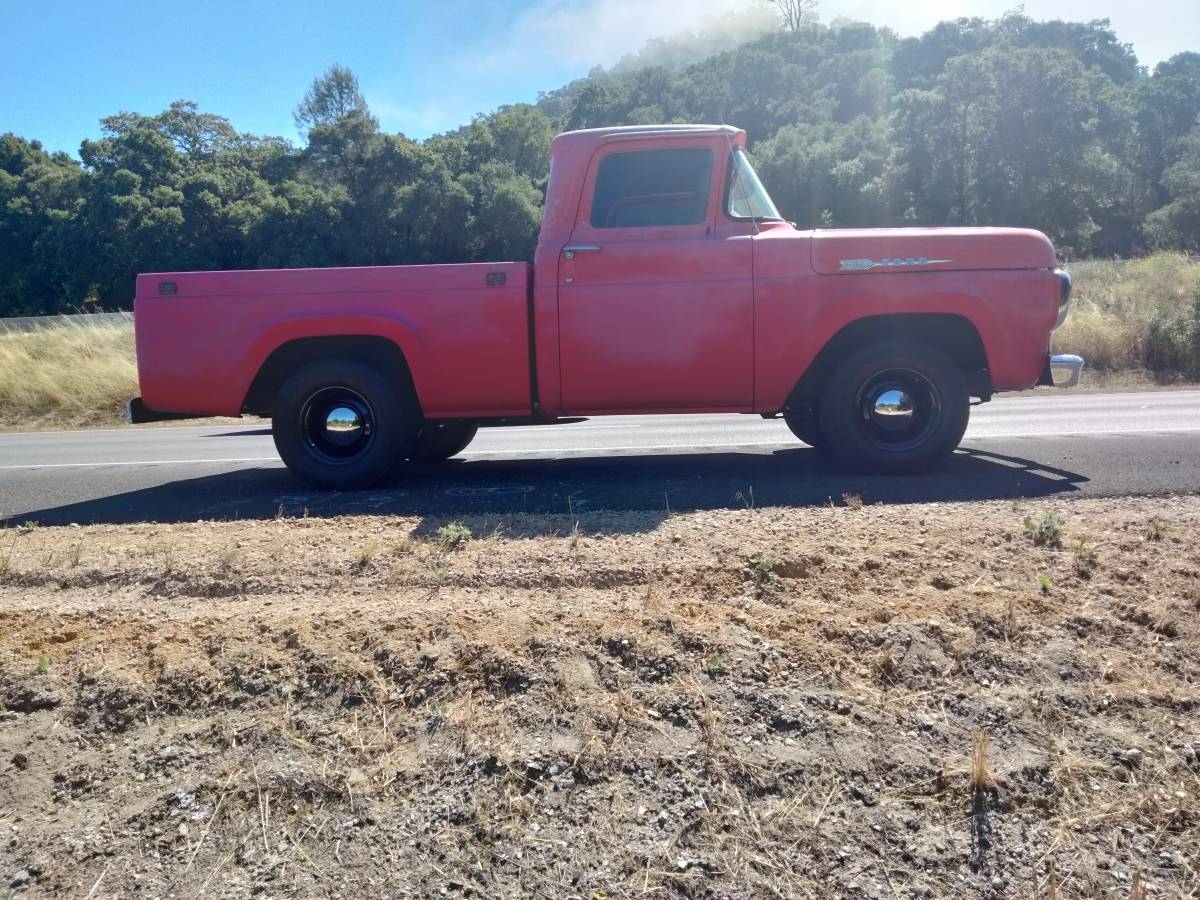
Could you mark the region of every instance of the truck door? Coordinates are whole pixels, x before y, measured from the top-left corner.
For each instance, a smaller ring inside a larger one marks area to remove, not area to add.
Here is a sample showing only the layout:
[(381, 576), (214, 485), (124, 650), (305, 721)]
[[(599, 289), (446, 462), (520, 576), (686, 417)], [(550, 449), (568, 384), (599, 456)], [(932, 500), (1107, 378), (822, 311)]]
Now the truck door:
[(651, 410), (740, 411), (751, 409), (753, 401), (753, 320), (752, 241), (747, 234), (725, 233), (713, 226), (723, 202), (725, 148), (723, 140), (704, 137), (685, 142), (676, 137), (660, 140), (641, 139), (603, 145), (593, 158), (583, 189), (577, 223), (559, 261), (560, 369), (564, 409), (572, 413)]

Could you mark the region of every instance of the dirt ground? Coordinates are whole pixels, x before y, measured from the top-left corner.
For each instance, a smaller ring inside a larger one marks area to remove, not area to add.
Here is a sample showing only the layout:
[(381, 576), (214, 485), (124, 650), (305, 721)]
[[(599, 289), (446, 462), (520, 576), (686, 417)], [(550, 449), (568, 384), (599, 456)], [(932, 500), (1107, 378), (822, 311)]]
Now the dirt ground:
[(0, 534), (0, 895), (85, 897), (694, 898), (1200, 897), (1200, 497), (1173, 498), (861, 507), (854, 497), (829, 508), (737, 510), (682, 514), (618, 513), (462, 522), (385, 518), (12, 529)]

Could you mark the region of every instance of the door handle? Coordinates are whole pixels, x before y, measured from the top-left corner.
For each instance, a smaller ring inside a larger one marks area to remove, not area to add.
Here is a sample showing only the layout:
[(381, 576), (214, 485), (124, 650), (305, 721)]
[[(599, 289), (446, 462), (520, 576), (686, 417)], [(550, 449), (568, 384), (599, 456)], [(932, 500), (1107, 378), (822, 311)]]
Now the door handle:
[(563, 248), (564, 256), (568, 259), (573, 259), (576, 253), (583, 252), (598, 252), (602, 249), (596, 245), (569, 245)]

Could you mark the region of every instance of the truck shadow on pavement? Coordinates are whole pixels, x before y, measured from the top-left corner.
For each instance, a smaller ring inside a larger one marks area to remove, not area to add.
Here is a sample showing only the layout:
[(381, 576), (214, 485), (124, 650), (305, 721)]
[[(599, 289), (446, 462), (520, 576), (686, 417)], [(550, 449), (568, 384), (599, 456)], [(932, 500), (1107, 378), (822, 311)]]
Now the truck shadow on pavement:
[(504, 516), (522, 513), (562, 515), (584, 523), (590, 510), (638, 510), (648, 514), (629, 518), (628, 530), (650, 530), (672, 512), (706, 509), (793, 507), (844, 503), (844, 497), (858, 495), (867, 504), (1011, 499), (1073, 494), (1087, 477), (1018, 457), (961, 448), (938, 472), (917, 476), (879, 476), (841, 473), (820, 462), (815, 450), (790, 448), (773, 452), (680, 453), (651, 455), (634, 452), (606, 456), (512, 459), (475, 458), (413, 468), (391, 483), (366, 492), (326, 492), (309, 489), (280, 466), (250, 468), (169, 482), (170, 469), (163, 467), (164, 482), (144, 488), (10, 515), (7, 524), (32, 520), (44, 525), (153, 522), (166, 523), (303, 516), (403, 515), (424, 517), (426, 528), (464, 516)]

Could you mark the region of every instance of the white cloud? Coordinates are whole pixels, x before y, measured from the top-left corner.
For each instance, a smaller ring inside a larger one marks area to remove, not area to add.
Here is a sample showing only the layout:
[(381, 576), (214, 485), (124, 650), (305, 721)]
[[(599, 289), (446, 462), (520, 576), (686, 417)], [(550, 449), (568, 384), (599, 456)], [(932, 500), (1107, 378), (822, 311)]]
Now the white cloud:
[(518, 66), (536, 66), (549, 60), (557, 64), (581, 67), (614, 64), (622, 55), (639, 49), (649, 40), (695, 30), (713, 18), (764, 4), (765, 0), (604, 0), (539, 0), (514, 19), (502, 50), (475, 58), (474, 67), (494, 72)]
[(1029, 17), (1040, 20), (1086, 21), (1109, 18), (1119, 40), (1133, 44), (1140, 62), (1151, 66), (1181, 51), (1200, 49), (1200, 3), (1195, 0), (1140, 0), (1135, 5), (1122, 0), (958, 0), (919, 0), (905, 4), (897, 4), (891, 0), (824, 0), (818, 8), (824, 21), (843, 16), (890, 28), (905, 36), (921, 34), (943, 20), (975, 16), (995, 18), (1014, 8), (1022, 8)]
[[(769, 8), (766, 0), (536, 0), (513, 20), (499, 51), (474, 56), (467, 67), (494, 73), (552, 63), (583, 68), (616, 63), (622, 55), (638, 50), (649, 40), (697, 30), (707, 22), (732, 12)], [(1195, 0), (1143, 0), (1131, 5), (1125, 0), (916, 0), (902, 5), (890, 0), (821, 0), (815, 12), (826, 23), (842, 16), (891, 28), (905, 36), (920, 34), (943, 20), (967, 16), (998, 17), (1017, 7), (1033, 18), (1078, 21), (1109, 18), (1120, 40), (1133, 43), (1141, 62), (1151, 65), (1178, 52), (1197, 49), (1197, 37), (1200, 33), (1200, 3)]]

